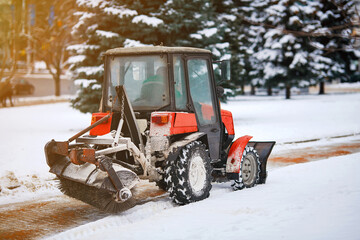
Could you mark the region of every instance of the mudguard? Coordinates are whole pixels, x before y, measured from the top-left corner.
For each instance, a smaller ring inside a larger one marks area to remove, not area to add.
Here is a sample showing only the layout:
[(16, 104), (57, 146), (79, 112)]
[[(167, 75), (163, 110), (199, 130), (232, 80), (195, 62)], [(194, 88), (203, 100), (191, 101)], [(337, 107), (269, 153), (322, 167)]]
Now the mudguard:
[(170, 160), (175, 159), (177, 158), (179, 153), (182, 148), (191, 142), (200, 139), (207, 136), (206, 135), (206, 134), (202, 132), (194, 132), (196, 133), (192, 133), (186, 136), (182, 139), (171, 144), (167, 151), (165, 153), (165, 157), (169, 159)]
[(259, 176), (260, 178), (258, 184), (265, 183), (267, 176), (266, 166), (267, 164), (267, 160), (276, 142), (275, 141), (263, 142), (248, 142), (253, 137), (246, 135), (245, 136), (238, 138), (232, 145), (229, 151), (227, 160), (226, 169), (226, 174), (239, 173), (240, 171), (240, 167), (242, 155), (244, 150), (246, 146), (253, 147), (257, 151), (259, 155), (260, 165), (260, 172)]
[(235, 140), (231, 146), (228, 155), (226, 167), (226, 173), (239, 173), (240, 171), (240, 167), (242, 155), (245, 148), (252, 136), (246, 135)]

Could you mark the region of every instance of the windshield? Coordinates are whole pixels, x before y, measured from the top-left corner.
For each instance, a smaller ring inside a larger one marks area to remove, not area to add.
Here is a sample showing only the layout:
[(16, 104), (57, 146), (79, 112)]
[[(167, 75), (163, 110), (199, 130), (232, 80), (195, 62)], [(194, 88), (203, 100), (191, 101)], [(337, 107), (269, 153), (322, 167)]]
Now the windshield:
[(106, 103), (108, 107), (118, 107), (120, 102), (117, 98), (115, 88), (115, 86), (124, 85), (128, 96), (134, 110), (143, 110), (158, 109), (169, 104), (170, 104), (167, 68), (167, 58), (165, 54), (161, 56), (124, 56), (110, 57), (108, 71), (108, 81), (107, 98)]

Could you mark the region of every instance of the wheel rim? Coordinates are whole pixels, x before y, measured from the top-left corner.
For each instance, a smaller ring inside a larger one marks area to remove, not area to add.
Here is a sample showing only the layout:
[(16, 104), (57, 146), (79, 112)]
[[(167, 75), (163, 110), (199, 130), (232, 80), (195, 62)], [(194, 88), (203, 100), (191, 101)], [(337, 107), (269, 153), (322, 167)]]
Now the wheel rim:
[(252, 184), (255, 180), (255, 173), (256, 175), (255, 166), (255, 158), (253, 155), (247, 154), (249, 155), (246, 155), (242, 163), (242, 169), (241, 167), (242, 172), (242, 176), (244, 184), (247, 185), (247, 186)]
[(198, 192), (202, 190), (204, 188), (206, 181), (206, 171), (203, 160), (200, 156), (195, 156), (195, 157), (191, 159), (190, 163), (189, 174), (189, 179), (190, 185), (194, 192)]

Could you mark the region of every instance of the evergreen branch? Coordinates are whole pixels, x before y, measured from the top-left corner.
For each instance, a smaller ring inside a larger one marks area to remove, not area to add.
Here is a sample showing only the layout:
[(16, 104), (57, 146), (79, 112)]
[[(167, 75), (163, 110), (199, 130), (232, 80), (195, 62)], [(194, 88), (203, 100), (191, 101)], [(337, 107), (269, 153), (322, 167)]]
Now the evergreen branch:
[(325, 55), (326, 55), (333, 52), (342, 51), (351, 50), (351, 48), (333, 48), (319, 47), (315, 42), (311, 41), (310, 37), (308, 37), (309, 42), (310, 46), (312, 46), (314, 48), (327, 52)]
[(334, 0), (331, 0), (331, 3), (337, 8), (338, 8), (341, 14), (345, 19), (348, 18), (347, 12), (345, 11), (344, 10), (344, 9), (337, 4)]
[[(243, 18), (242, 20), (247, 23), (252, 25), (261, 26), (267, 29), (276, 29), (285, 34), (291, 34), (297, 37), (335, 37), (349, 39), (359, 39), (360, 37), (360, 36), (345, 35), (341, 34), (331, 33), (308, 32), (302, 31), (291, 30), (283, 28), (278, 28), (280, 27), (269, 24), (263, 23), (259, 23)], [(355, 26), (355, 25), (351, 23), (349, 26)], [(346, 25), (341, 25), (344, 26)]]

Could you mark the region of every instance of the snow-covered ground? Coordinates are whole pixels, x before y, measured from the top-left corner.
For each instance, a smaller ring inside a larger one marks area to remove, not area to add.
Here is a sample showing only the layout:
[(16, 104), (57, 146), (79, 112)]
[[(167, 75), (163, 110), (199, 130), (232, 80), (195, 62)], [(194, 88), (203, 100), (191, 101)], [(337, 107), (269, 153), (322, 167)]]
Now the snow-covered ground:
[(360, 153), (356, 154), (303, 164), (294, 165), (276, 169), (270, 172), (267, 184), (236, 192), (230, 191), (230, 184), (214, 184), (210, 198), (203, 201), (183, 206), (175, 206), (167, 199), (138, 206), (124, 213), (99, 220), (70, 230), (49, 238), (50, 239), (99, 239), (103, 240), (118, 239), (241, 239), (322, 239), (332, 240), (345, 239), (360, 239), (360, 231), (358, 227), (360, 220), (360, 176), (358, 172), (360, 168)]
[(254, 136), (254, 140), (275, 140), (279, 143), (325, 138), (329, 137), (356, 134), (360, 134), (360, 94), (356, 94), (312, 95), (294, 96), (289, 100), (284, 100), (284, 96), (269, 97), (265, 96), (253, 97), (248, 96), (242, 97), (238, 97), (222, 107), (233, 112), (235, 131), (238, 137), (245, 134)]
[[(255, 239), (265, 238), (318, 239), (360, 239), (360, 232), (355, 225), (360, 219), (358, 212), (360, 208), (355, 204), (360, 202), (360, 181), (358, 173), (360, 169), (360, 154), (354, 154), (343, 157), (333, 158), (321, 161), (271, 169), (267, 184), (237, 192), (232, 192), (227, 184), (215, 184), (210, 198), (204, 201), (181, 207), (174, 206), (168, 198), (136, 207), (124, 213), (82, 226), (53, 237), (57, 239), (84, 239), (140, 239), (146, 238), (175, 239), (214, 239), (220, 237)], [(42, 105), (0, 109), (0, 152), (0, 204), (34, 199), (40, 196), (49, 196), (61, 194), (56, 188), (52, 175), (48, 171), (43, 150), (46, 142), (52, 139), (65, 140), (88, 125), (90, 121), (90, 116), (71, 109), (68, 103)], [(285, 100), (281, 97), (238, 97), (221, 106), (225, 109), (232, 111), (237, 138), (246, 134), (254, 136), (254, 140), (274, 140), (278, 143), (273, 151), (280, 151), (289, 142), (313, 139), (323, 139), (310, 144), (320, 144), (332, 136), (353, 135), (357, 138), (360, 131), (360, 93), (318, 96), (313, 95), (295, 96), (290, 100)]]

